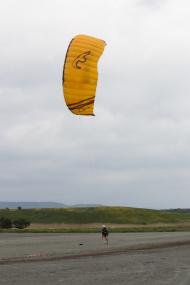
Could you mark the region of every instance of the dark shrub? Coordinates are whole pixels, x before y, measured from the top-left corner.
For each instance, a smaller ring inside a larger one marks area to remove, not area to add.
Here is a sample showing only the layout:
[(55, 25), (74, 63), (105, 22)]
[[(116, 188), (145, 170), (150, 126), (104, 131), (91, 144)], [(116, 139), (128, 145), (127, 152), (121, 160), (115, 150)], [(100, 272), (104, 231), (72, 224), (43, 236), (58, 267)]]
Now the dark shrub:
[(21, 219), (18, 219), (14, 221), (13, 220), (13, 225), (16, 227), (14, 228), (23, 229), (29, 226), (30, 224), (30, 222), (24, 219), (20, 218)]
[(12, 221), (10, 219), (3, 217), (1, 217), (0, 220), (0, 228), (12, 228)]

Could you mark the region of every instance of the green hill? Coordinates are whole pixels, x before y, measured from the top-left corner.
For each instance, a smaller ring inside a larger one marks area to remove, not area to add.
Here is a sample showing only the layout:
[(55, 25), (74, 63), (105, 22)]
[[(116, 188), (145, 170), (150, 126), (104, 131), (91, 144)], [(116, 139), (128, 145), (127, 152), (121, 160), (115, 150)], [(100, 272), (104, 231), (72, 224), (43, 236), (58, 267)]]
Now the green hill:
[(146, 209), (123, 207), (91, 207), (87, 208), (71, 208), (49, 209), (20, 209), (22, 210), (15, 209), (0, 209), (0, 217), (2, 216), (15, 220), (19, 218), (24, 218), (28, 220), (32, 223), (41, 223), (45, 224), (54, 223), (79, 224), (96, 223), (109, 223), (126, 224), (147, 225), (159, 223), (190, 223), (190, 213), (172, 212)]

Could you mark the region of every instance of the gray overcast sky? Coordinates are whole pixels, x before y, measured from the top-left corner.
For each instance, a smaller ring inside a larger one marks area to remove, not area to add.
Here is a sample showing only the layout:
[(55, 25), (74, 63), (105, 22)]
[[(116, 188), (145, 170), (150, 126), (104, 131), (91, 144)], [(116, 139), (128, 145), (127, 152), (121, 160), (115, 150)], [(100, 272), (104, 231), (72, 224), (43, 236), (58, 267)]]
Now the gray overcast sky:
[[(0, 23), (1, 44), (0, 49), (1, 62), (0, 69), (0, 95), (1, 99), (0, 110), (0, 201), (56, 201), (68, 204), (81, 203), (98, 203), (110, 205), (123, 205), (135, 207), (159, 208), (190, 207), (190, 175), (189, 171), (190, 161), (190, 85), (189, 81), (190, 55), (190, 38), (189, 34), (190, 20), (190, 2), (186, 0), (98, 0), (94, 1), (84, 0), (35, 0), (31, 1), (21, 0), (1, 0)], [(105, 40), (107, 45), (99, 63), (99, 76), (95, 108), (96, 117), (76, 116), (69, 112), (63, 98), (61, 82), (63, 65), (66, 51), (71, 38), (78, 34), (91, 35)]]

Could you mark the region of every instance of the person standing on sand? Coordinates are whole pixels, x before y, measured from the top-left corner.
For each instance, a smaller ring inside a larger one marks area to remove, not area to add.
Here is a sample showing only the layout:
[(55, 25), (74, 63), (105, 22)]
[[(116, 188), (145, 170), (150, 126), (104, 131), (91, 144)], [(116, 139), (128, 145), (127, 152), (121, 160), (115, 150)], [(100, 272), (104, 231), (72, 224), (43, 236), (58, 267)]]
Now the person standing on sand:
[(105, 225), (102, 225), (102, 231), (101, 229), (102, 237), (102, 238), (107, 244), (108, 246), (108, 234), (109, 234), (108, 230)]

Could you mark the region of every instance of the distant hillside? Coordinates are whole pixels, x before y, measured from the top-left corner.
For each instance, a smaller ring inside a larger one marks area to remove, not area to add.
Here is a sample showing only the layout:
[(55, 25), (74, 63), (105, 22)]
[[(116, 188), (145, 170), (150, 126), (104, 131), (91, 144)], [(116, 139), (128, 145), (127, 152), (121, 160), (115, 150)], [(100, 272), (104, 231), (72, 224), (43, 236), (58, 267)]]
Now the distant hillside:
[(74, 207), (78, 208), (82, 208), (86, 207), (84, 208), (95, 207), (103, 207), (103, 205), (97, 204), (75, 204), (68, 207), (72, 207), (76, 208)]
[(99, 207), (102, 205), (96, 204), (85, 204), (67, 205), (62, 203), (52, 202), (7, 202), (5, 201), (1, 202), (0, 200), (0, 209), (5, 209), (7, 208), (12, 209), (16, 209), (19, 207), (21, 207), (23, 209), (37, 209), (50, 208), (54, 209), (55, 208), (62, 208), (71, 207), (73, 208), (78, 207), (82, 208), (83, 207)]
[(94, 207), (84, 208), (58, 208), (50, 209), (20, 209), (22, 210), (15, 209), (0, 209), (0, 217), (3, 216), (14, 220), (20, 218), (24, 218), (28, 220), (32, 223), (59, 223), (72, 224), (105, 223), (130, 224), (143, 225), (147, 225), (159, 223), (190, 223), (190, 213), (183, 213), (173, 212), (154, 210), (135, 208), (121, 207)]
[(7, 209), (5, 208), (15, 209), (19, 207), (20, 207), (24, 209), (41, 208), (61, 208), (66, 207), (66, 205), (61, 203), (53, 202), (0, 202), (0, 209)]
[(178, 208), (174, 209), (169, 209), (165, 211), (172, 212), (185, 213), (190, 213), (190, 208)]

